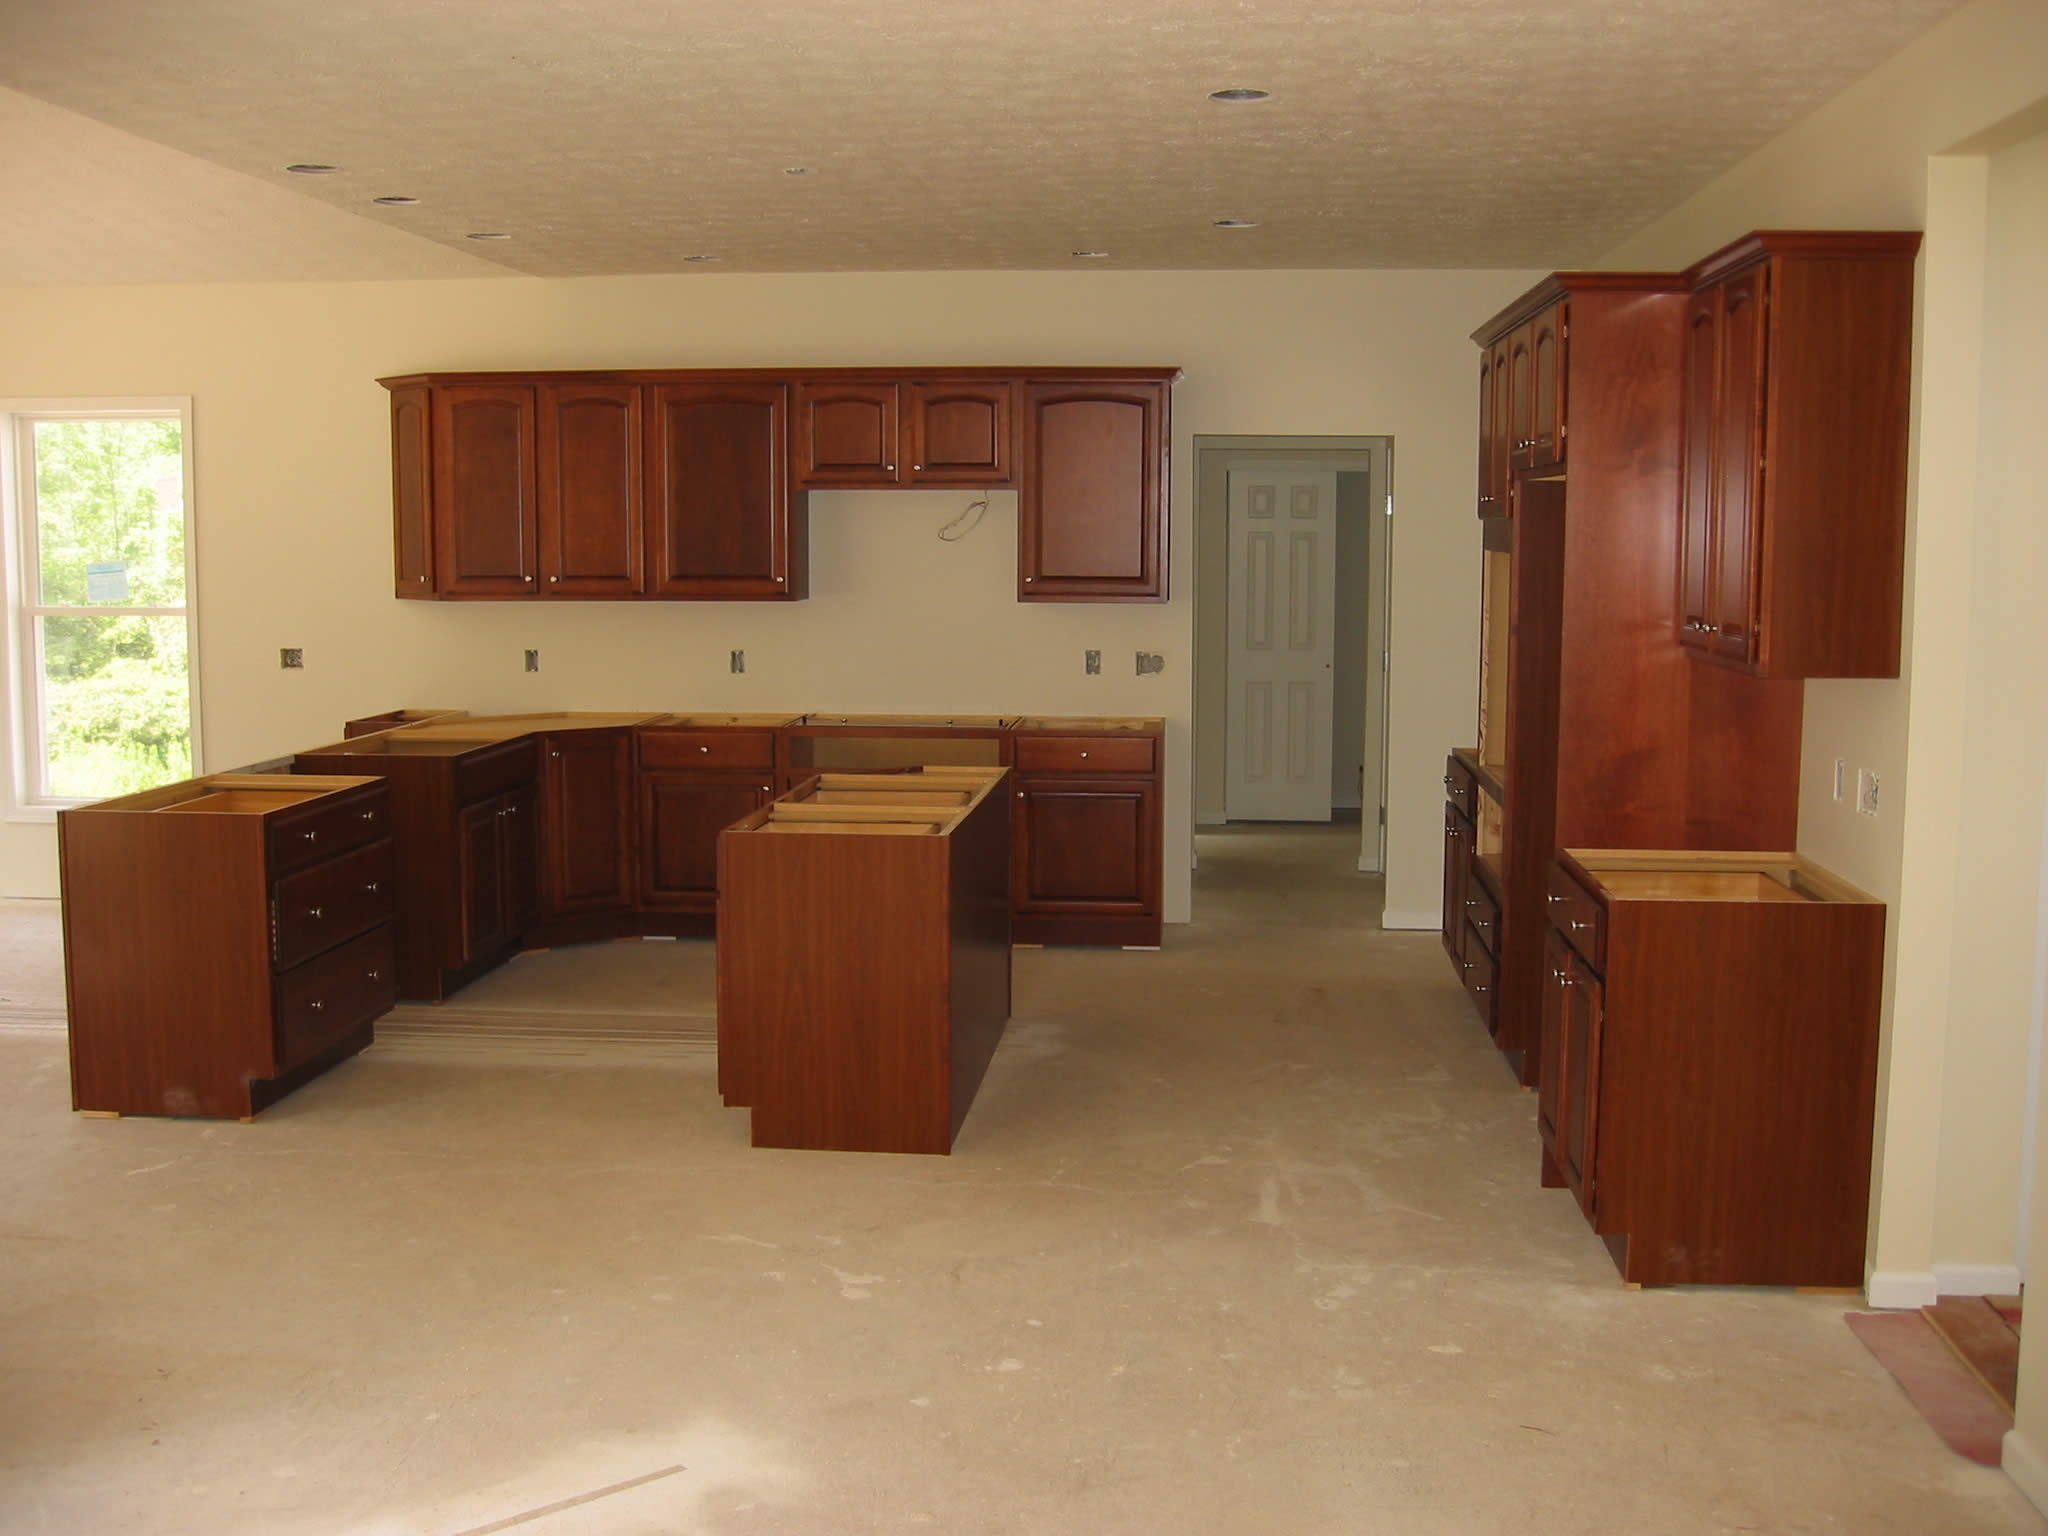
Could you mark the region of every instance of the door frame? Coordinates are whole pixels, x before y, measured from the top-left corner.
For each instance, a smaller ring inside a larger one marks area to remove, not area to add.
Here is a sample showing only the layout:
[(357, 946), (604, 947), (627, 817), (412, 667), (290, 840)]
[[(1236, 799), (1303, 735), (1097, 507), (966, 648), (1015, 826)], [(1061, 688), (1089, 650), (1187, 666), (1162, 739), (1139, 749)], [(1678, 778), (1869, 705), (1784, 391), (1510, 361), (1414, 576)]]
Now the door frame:
[[(1386, 656), (1393, 532), (1394, 439), (1389, 435), (1195, 435), (1193, 440), (1195, 493), (1195, 550), (1192, 816), (1196, 827), (1222, 824), (1227, 761), (1228, 591), (1228, 473), (1231, 462), (1293, 462), (1344, 472), (1366, 471), (1378, 478), (1371, 488), (1375, 515), (1370, 520), (1377, 562), (1369, 567), (1366, 598), (1368, 646)], [(1385, 665), (1367, 669), (1367, 760), (1379, 764), (1380, 806), (1366, 808), (1361, 820), (1360, 871), (1384, 871), (1389, 673)]]

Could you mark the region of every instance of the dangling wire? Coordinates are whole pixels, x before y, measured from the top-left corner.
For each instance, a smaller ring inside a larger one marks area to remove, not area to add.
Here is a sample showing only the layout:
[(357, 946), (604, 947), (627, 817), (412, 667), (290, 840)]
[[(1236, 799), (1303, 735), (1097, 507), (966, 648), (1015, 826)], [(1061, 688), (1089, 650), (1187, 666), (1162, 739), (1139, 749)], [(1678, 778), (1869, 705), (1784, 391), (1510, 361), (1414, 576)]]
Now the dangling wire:
[[(988, 507), (988, 500), (984, 497), (970, 503), (958, 514), (938, 530), (937, 537), (944, 542), (958, 542), (977, 527)], [(966, 521), (970, 514), (974, 514), (972, 521)]]

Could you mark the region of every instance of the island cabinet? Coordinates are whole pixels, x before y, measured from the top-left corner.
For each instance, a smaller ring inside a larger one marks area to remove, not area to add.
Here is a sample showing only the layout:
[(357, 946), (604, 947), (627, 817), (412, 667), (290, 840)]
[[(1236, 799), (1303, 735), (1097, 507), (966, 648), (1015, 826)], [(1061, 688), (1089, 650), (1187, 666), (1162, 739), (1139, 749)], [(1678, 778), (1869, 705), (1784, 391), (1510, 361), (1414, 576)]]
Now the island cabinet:
[(1772, 678), (1897, 677), (1900, 645), (1913, 291), (1917, 232), (1761, 233), (1736, 242), (1692, 268), (1685, 360), (1679, 638), (1698, 656)]
[(778, 781), (777, 730), (795, 718), (787, 715), (693, 715), (665, 717), (636, 731), (636, 795), (638, 822), (638, 904), (645, 912), (698, 920), (678, 923), (678, 932), (711, 933), (717, 896), (717, 841), (719, 832), (774, 798)]
[(394, 858), (391, 805), (385, 783), (374, 777), (222, 774), (61, 811), (58, 819), (74, 1108), (92, 1113), (246, 1118), (372, 1042), (373, 1022), (393, 1003)]
[(1549, 873), (1539, 1124), (1542, 1182), (1569, 1189), (1631, 1283), (1858, 1286), (1862, 1283), (1873, 1134), (1885, 915), (1884, 905), (1796, 854), (1573, 849), (1561, 852)]
[(656, 598), (799, 599), (807, 593), (807, 520), (802, 494), (790, 486), (789, 385), (778, 382), (734, 380), (660, 383), (651, 387), (645, 526), (648, 594)]
[(1168, 596), (1166, 519), (1170, 371), (1120, 378), (1032, 379), (1022, 386), (1018, 598), (1027, 601), (1166, 601)]
[(397, 995), (409, 1001), (438, 1001), (509, 957), (534, 914), (537, 893), (538, 751), (532, 728), (458, 718), (362, 736), (295, 754), (294, 773), (376, 775), (387, 785), (394, 838)]
[(893, 378), (862, 374), (803, 376), (795, 384), (799, 484), (811, 488), (853, 488), (877, 486), (930, 486), (995, 487), (1011, 484), (1014, 381), (1006, 377)]
[(1011, 944), (1002, 768), (934, 768), (918, 774), (820, 774), (721, 832), (717, 955), (719, 1088), (726, 1104), (750, 1108), (754, 1146), (940, 1154), (950, 1152), (1010, 1014)]
[(1161, 784), (1163, 724), (1159, 719), (1091, 720), (1027, 717), (1019, 722), (1013, 736), (1015, 775), (1012, 787), (1012, 905), (1018, 942), (1108, 944), (1140, 948), (1158, 947), (1161, 939)]
[(620, 726), (551, 732), (539, 738), (540, 802), (538, 921), (529, 941), (542, 944), (611, 936), (603, 923), (591, 920), (624, 913), (634, 904), (635, 811), (632, 792), (634, 749), (633, 730)]

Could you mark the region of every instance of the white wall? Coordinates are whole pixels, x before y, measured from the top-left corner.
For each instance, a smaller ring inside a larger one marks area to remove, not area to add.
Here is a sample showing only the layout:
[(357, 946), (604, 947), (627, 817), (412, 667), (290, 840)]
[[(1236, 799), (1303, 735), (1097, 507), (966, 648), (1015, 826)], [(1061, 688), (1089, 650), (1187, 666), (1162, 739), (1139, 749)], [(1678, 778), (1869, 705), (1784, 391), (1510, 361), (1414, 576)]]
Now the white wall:
[[(1184, 921), (1189, 907), (1193, 542), (1191, 439), (1195, 433), (1392, 434), (1402, 446), (1403, 527), (1395, 548), (1389, 906), (1433, 907), (1440, 862), (1438, 761), (1470, 721), (1476, 520), (1471, 516), (1471, 326), (1527, 284), (1524, 273), (1299, 273), (742, 275), (372, 284), (0, 290), (0, 397), (192, 395), (206, 766), (229, 767), (333, 738), (347, 715), (419, 703), (491, 710), (573, 707), (943, 710), (1157, 714), (1168, 718), (1167, 918)], [(1171, 604), (1023, 605), (1013, 601), (1015, 495), (996, 496), (984, 527), (957, 545), (937, 542), (934, 529), (969, 499), (962, 492), (830, 493), (812, 497), (812, 597), (805, 604), (421, 604), (391, 598), (388, 400), (376, 377), (418, 370), (470, 368), (914, 365), (1181, 365), (1173, 404)], [(49, 826), (0, 825), (0, 895), (55, 894), (54, 836)], [(1165, 655), (1163, 676), (1134, 676), (1138, 648)], [(280, 645), (305, 648), (304, 672), (278, 670)], [(1104, 650), (1104, 675), (1084, 676), (1082, 650)], [(519, 670), (527, 646), (543, 652), (538, 675)], [(747, 650), (744, 676), (725, 670), (731, 648)]]

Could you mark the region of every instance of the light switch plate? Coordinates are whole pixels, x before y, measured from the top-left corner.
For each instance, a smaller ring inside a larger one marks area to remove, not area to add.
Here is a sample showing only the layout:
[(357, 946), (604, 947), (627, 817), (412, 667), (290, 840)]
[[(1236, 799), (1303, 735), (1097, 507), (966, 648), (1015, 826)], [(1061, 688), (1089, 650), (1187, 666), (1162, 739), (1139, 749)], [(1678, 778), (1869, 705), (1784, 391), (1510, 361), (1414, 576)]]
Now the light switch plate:
[(524, 669), (528, 672), (538, 672), (540, 668), (540, 657), (537, 649), (529, 648), (524, 650)]

